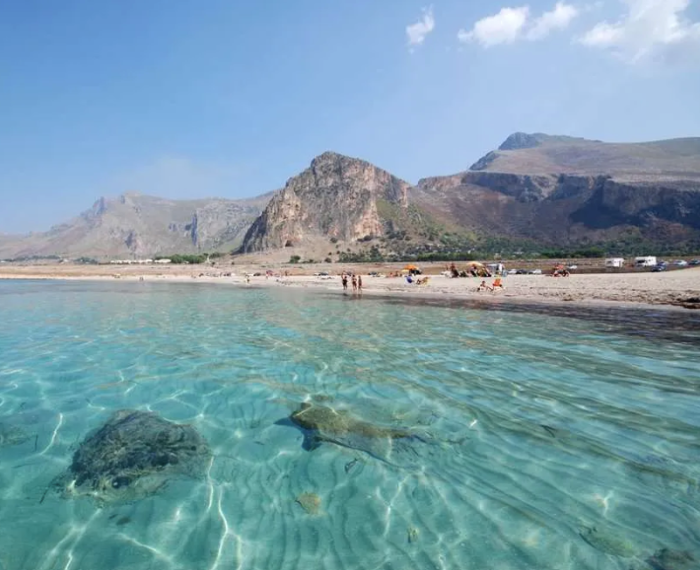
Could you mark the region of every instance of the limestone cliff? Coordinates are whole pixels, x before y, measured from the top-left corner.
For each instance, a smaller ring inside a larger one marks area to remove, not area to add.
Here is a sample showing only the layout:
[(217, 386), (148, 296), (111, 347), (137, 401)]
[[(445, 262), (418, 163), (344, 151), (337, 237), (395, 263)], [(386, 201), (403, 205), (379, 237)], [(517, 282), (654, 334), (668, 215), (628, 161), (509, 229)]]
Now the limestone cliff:
[(241, 250), (247, 252), (301, 245), (314, 240), (333, 238), (348, 242), (371, 236), (383, 236), (389, 223), (382, 215), (383, 206), (387, 204), (405, 210), (408, 205), (407, 193), (411, 185), (364, 161), (327, 151), (313, 160), (309, 168), (289, 180), (283, 189), (274, 196), (264, 211), (247, 232)]
[[(115, 199), (100, 198), (93, 207), (69, 222), (45, 232), (22, 237), (0, 235), (0, 258), (43, 255), (114, 257), (231, 250), (239, 245), (244, 253), (294, 247), (293, 254), (330, 256), (367, 248), (397, 256), (431, 252), (444, 247), (469, 247), (494, 236), (514, 245), (521, 241), (546, 246), (574, 246), (582, 244), (617, 243), (623, 238), (631, 244), (700, 249), (700, 137), (643, 143), (610, 143), (563, 136), (516, 133), (465, 171), (453, 175), (424, 178), (414, 187), (367, 162), (327, 151), (313, 160), (309, 168), (289, 179), (282, 191), (248, 200), (217, 199), (178, 201), (127, 193)], [(331, 254), (329, 241), (339, 242)]]

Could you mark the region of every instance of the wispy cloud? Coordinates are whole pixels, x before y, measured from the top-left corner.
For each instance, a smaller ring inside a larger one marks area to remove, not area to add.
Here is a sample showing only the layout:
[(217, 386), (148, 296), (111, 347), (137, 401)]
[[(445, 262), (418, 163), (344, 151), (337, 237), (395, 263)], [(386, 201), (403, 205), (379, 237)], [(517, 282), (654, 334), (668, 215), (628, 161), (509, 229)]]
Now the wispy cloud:
[(510, 44), (520, 40), (527, 40), (534, 41), (543, 39), (553, 32), (567, 28), (574, 18), (579, 15), (579, 10), (575, 7), (559, 1), (552, 10), (544, 13), (538, 17), (532, 17), (528, 6), (502, 8), (497, 14), (486, 17), (476, 22), (469, 31), (463, 29), (458, 32), (458, 40), (463, 43), (477, 43), (486, 48), (502, 44)]
[(423, 44), (426, 37), (435, 29), (435, 21), (433, 13), (433, 7), (430, 6), (422, 10), (422, 18), (417, 22), (406, 27), (406, 31), (409, 47), (412, 48)]
[(543, 13), (539, 18), (535, 19), (527, 34), (527, 39), (532, 40), (537, 40), (542, 39), (549, 35), (551, 32), (566, 29), (570, 24), (579, 14), (579, 10), (572, 5), (568, 5), (562, 2), (558, 2), (552, 11)]
[(691, 0), (621, 0), (627, 7), (627, 13), (618, 21), (611, 23), (607, 21), (600, 22), (587, 32), (579, 41), (587, 46), (609, 50), (627, 62), (634, 63), (657, 57), (664, 59), (687, 59), (693, 57), (700, 62), (700, 22), (693, 22), (684, 16)]

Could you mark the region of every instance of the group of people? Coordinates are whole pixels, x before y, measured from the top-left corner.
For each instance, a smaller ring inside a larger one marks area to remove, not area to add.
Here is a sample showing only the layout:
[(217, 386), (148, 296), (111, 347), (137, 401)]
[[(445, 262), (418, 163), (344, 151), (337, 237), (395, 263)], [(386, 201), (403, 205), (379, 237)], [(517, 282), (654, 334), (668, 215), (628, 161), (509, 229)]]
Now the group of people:
[(350, 277), (353, 293), (357, 293), (362, 294), (362, 290), (363, 284), (361, 275), (355, 275), (353, 272), (350, 276), (346, 273), (344, 271), (341, 275), (341, 280), (344, 292), (348, 290), (348, 278)]
[[(452, 278), (465, 277), (485, 277), (489, 278), (493, 276), (493, 273), (484, 265), (471, 264), (466, 270), (460, 271), (457, 268), (454, 262), (449, 265), (447, 269)], [(499, 263), (496, 272), (502, 275), (506, 271), (503, 265)]]
[(493, 292), (497, 289), (504, 290), (505, 288), (503, 285), (501, 277), (496, 277), (492, 285), (487, 284), (484, 279), (476, 289), (477, 292), (485, 291), (489, 291)]

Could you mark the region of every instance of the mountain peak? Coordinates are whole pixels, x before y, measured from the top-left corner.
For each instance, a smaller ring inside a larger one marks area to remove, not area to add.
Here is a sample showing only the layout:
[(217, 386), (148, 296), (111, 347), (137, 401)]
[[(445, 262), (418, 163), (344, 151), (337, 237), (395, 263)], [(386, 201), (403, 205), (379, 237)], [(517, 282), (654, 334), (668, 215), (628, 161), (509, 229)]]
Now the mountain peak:
[(502, 151), (535, 148), (544, 145), (559, 143), (599, 143), (602, 141), (592, 141), (584, 138), (559, 135), (550, 135), (542, 133), (531, 133), (517, 132), (510, 135), (501, 145), (498, 149)]
[(537, 134), (530, 134), (522, 132), (517, 132), (512, 134), (499, 146), (499, 150), (514, 150), (537, 147), (542, 143), (542, 139), (547, 135)]
[(320, 164), (324, 164), (335, 163), (341, 161), (356, 161), (361, 162), (361, 160), (345, 155), (332, 151), (326, 151), (312, 159), (311, 163), (311, 167), (313, 168)]

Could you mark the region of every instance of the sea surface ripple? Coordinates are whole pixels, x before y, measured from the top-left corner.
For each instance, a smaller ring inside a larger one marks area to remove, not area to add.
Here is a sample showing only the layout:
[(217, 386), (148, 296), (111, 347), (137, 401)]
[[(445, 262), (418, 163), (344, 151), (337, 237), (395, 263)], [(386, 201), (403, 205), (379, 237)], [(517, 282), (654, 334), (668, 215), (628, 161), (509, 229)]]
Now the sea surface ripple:
[[(0, 282), (0, 569), (5, 570), (64, 570), (114, 568), (139, 570), (294, 569), (579, 570), (658, 570), (658, 552), (682, 553), (686, 570), (700, 567), (700, 327), (697, 320), (677, 313), (571, 311), (487, 310), (461, 305), (442, 306), (296, 291), (187, 284), (45, 282)], [(119, 409), (154, 411), (167, 420), (193, 425), (209, 443), (213, 454), (204, 477), (171, 479), (159, 493), (133, 502), (102, 504), (88, 498), (67, 499), (52, 491), (51, 482), (67, 469), (80, 442)], [(406, 430), (419, 436), (409, 441), (386, 439), (365, 446), (351, 437), (305, 449), (303, 432), (285, 419), (304, 402), (329, 407), (379, 427)], [(303, 498), (313, 497), (317, 508), (309, 508)]]

